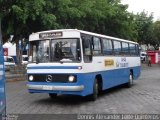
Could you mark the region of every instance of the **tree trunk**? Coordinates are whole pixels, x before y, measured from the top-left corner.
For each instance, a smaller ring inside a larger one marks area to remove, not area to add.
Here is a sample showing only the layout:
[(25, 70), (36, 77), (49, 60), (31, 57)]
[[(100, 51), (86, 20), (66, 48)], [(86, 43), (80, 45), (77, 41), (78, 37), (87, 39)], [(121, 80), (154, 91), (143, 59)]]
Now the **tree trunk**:
[(1, 20), (2, 20), (0, 16), (0, 45), (3, 43), (2, 39), (2, 35), (1, 24)]
[[(22, 37), (17, 37), (19, 38), (15, 38), (19, 40), (16, 40), (16, 50), (17, 60), (17, 64), (20, 65), (21, 65), (22, 59)], [(20, 46), (19, 41), (21, 41), (21, 48)]]

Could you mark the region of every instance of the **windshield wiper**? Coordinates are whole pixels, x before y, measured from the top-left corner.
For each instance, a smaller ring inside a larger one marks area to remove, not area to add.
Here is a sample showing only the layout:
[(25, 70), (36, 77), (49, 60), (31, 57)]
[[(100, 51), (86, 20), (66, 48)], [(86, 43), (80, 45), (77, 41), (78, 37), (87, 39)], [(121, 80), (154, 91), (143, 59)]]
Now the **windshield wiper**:
[(64, 58), (59, 61), (61, 62), (72, 62), (72, 60), (70, 59), (66, 59)]

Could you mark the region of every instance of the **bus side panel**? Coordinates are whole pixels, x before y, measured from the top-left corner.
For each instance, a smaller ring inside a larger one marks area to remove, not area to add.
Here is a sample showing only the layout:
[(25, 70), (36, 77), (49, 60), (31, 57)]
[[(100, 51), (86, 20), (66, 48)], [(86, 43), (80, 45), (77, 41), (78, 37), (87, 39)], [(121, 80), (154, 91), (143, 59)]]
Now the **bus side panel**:
[(134, 67), (133, 70), (133, 74), (134, 80), (137, 80), (141, 73), (141, 66), (136, 66), (138, 67)]
[[(114, 87), (121, 84), (127, 83), (129, 80), (130, 69), (133, 69), (134, 75), (134, 79), (138, 78), (138, 77), (140, 74), (140, 67), (134, 67), (130, 68), (124, 68), (109, 70), (97, 72), (85, 73), (76, 73), (73, 75), (77, 75), (77, 82), (75, 83), (57, 83), (39, 82), (30, 82), (27, 84), (38, 85), (45, 85), (64, 86), (75, 86), (84, 85), (84, 90), (82, 91), (61, 91), (55, 91), (37, 90), (29, 90), (29, 92), (34, 93), (49, 93), (66, 94), (79, 95), (84, 96), (89, 95), (93, 93), (93, 87), (94, 81), (96, 77), (96, 75), (102, 75), (103, 90), (113, 87)], [(71, 73), (67, 73), (68, 74), (73, 74)], [(61, 73), (61, 74), (65, 74), (65, 73)]]
[(84, 74), (79, 74), (78, 77), (79, 81), (78, 79), (78, 84), (81, 85), (81, 84), (84, 85), (84, 89), (82, 93), (82, 96), (85, 96), (93, 93), (93, 85), (95, 78), (96, 73), (82, 73)]
[(129, 68), (122, 68), (124, 69), (119, 69), (109, 70), (105, 72), (104, 71), (102, 75), (103, 81), (103, 90), (116, 86), (122, 84), (127, 83), (129, 79), (129, 75), (130, 71), (129, 73)]
[(103, 85), (103, 90), (119, 85), (126, 83), (129, 81), (130, 69), (133, 69), (134, 79), (134, 80), (138, 79), (138, 78), (140, 75), (141, 67), (139, 66), (135, 67), (129, 68), (124, 68), (112, 70), (108, 70), (108, 71), (102, 73)]

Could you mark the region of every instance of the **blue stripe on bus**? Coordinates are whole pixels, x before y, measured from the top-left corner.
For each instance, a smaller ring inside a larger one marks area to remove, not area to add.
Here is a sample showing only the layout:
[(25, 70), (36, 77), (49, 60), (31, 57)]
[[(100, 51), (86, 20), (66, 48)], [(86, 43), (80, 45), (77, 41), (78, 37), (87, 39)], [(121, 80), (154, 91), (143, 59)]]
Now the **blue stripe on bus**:
[(26, 69), (78, 69), (79, 66), (35, 66), (37, 67), (32, 66), (34, 67), (29, 67)]
[[(29, 92), (34, 93), (50, 93), (71, 94), (85, 96), (91, 94), (92, 94), (94, 79), (95, 81), (95, 76), (99, 74), (101, 75), (103, 80), (103, 84), (102, 89), (104, 90), (109, 88), (114, 87), (121, 84), (127, 83), (129, 80), (130, 69), (133, 69), (134, 77), (135, 80), (139, 77), (141, 69), (141, 67), (140, 66), (136, 66), (138, 67), (127, 68), (111, 70), (104, 71), (92, 73), (75, 73), (76, 76), (77, 74), (77, 80), (79, 80), (75, 83), (57, 83), (39, 82), (28, 82), (28, 84), (33, 85), (62, 85), (66, 86), (79, 85), (84, 85), (84, 90), (82, 91), (77, 92), (63, 91), (55, 91), (37, 90), (31, 90), (30, 88)], [(54, 74), (53, 72), (52, 74)]]

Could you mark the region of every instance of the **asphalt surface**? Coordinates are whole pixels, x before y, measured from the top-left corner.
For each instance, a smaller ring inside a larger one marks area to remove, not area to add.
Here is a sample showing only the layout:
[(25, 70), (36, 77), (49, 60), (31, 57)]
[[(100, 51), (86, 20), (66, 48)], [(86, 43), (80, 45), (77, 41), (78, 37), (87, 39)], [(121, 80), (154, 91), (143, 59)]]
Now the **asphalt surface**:
[(144, 65), (143, 64), (142, 71), (140, 78), (134, 82), (134, 84), (132, 88), (126, 88), (123, 86), (121, 86), (104, 91), (102, 95), (100, 95), (96, 101), (89, 101), (87, 97), (72, 96), (68, 96), (62, 95), (54, 99), (50, 99), (48, 95), (49, 94), (32, 94), (28, 93), (26, 86), (26, 81), (24, 81), (8, 82), (6, 86), (7, 98), (7, 113), (10, 114), (93, 114), (97, 113), (116, 114), (160, 114), (160, 65), (154, 65), (151, 67)]

